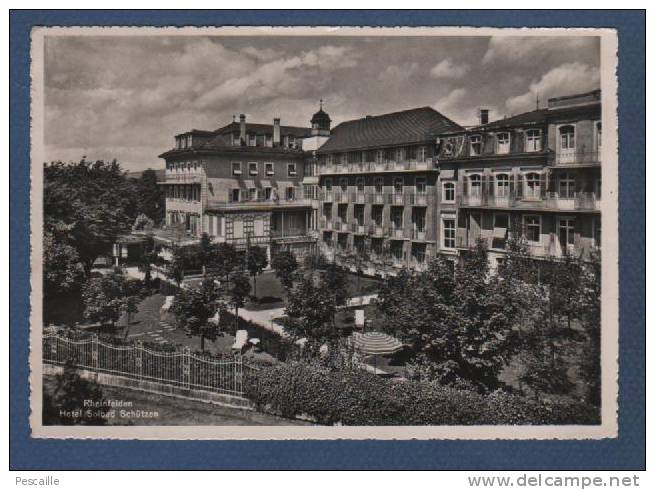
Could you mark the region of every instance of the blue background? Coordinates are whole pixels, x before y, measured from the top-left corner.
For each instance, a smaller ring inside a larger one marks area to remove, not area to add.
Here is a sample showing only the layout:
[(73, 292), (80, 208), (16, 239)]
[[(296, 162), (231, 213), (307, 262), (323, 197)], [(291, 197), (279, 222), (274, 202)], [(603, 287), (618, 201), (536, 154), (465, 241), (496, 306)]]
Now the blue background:
[[(610, 470), (645, 469), (645, 11), (501, 11), (145, 11), (18, 11), (10, 13), (10, 307), (10, 469), (419, 469), (531, 469)], [(29, 334), (29, 29), (44, 25), (150, 25), (154, 26), (259, 25), (483, 26), (514, 27), (609, 27), (619, 29), (619, 66), (620, 224), (620, 381), (619, 438), (596, 441), (287, 441), (266, 442), (174, 441), (87, 441), (30, 439), (29, 432), (28, 338)]]

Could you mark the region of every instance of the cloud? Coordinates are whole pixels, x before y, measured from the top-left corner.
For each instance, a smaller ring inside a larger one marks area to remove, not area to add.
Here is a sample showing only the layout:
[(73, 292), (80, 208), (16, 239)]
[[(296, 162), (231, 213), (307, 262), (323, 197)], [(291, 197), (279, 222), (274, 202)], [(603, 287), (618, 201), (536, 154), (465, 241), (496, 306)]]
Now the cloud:
[(416, 62), (413, 62), (400, 65), (390, 65), (380, 73), (380, 80), (396, 83), (406, 82), (419, 70), (419, 64)]
[(430, 76), (437, 79), (455, 79), (463, 77), (470, 70), (470, 66), (466, 64), (456, 65), (450, 58), (446, 58), (436, 65), (430, 70)]
[(599, 50), (599, 38), (592, 36), (579, 36), (573, 37), (551, 36), (502, 36), (490, 38), (488, 47), (482, 59), (483, 64), (493, 64), (512, 65), (529, 63), (533, 65), (547, 63), (553, 58), (559, 58), (574, 59), (582, 53)]
[(561, 64), (547, 72), (537, 81), (531, 83), (528, 91), (521, 95), (508, 98), (505, 105), (510, 113), (515, 114), (533, 109), (538, 94), (540, 100), (546, 102), (549, 97), (568, 95), (594, 90), (600, 87), (600, 73), (598, 68), (577, 62)]

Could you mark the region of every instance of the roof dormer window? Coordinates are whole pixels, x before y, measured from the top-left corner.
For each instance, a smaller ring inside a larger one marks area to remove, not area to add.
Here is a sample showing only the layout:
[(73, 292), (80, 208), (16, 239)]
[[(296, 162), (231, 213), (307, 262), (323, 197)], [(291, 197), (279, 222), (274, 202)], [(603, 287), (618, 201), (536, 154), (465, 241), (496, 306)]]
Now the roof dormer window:
[(510, 132), (501, 132), (496, 134), (496, 154), (508, 154), (510, 151)]
[(470, 137), (470, 155), (473, 156), (477, 156), (481, 155), (482, 151), (482, 139), (480, 135), (474, 135)]

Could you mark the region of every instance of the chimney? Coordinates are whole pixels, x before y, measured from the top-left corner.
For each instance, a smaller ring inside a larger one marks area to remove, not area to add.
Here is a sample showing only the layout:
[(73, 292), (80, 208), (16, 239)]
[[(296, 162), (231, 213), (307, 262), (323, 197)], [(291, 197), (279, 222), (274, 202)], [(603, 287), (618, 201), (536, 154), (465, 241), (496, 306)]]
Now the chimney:
[(485, 109), (481, 108), (480, 110), (479, 108), (479, 115), (480, 125), (484, 125), (489, 123), (489, 109)]
[(273, 123), (273, 146), (279, 146), (280, 144), (280, 118), (274, 118)]
[(240, 114), (240, 139), (243, 145), (247, 142), (246, 139), (246, 118), (245, 114)]

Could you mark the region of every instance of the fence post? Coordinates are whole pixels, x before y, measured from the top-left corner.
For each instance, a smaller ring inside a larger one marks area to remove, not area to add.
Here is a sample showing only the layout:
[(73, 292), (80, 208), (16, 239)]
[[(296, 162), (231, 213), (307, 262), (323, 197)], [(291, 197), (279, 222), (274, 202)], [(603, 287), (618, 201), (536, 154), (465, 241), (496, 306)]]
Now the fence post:
[(143, 375), (143, 360), (142, 362), (143, 351), (142, 342), (137, 340), (134, 347), (135, 349), (135, 361), (136, 375), (138, 379), (141, 379)]
[(183, 386), (188, 389), (190, 388), (190, 372), (191, 352), (189, 346), (184, 347), (183, 354), (183, 367), (182, 371), (183, 377)]
[(91, 360), (93, 369), (97, 371), (98, 369), (98, 338), (97, 334), (93, 334), (92, 337), (92, 358)]
[(239, 395), (243, 395), (243, 359), (241, 355), (237, 354), (236, 358), (235, 371), (235, 388)]

